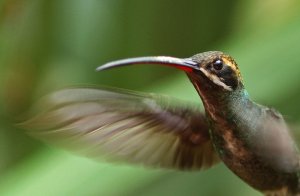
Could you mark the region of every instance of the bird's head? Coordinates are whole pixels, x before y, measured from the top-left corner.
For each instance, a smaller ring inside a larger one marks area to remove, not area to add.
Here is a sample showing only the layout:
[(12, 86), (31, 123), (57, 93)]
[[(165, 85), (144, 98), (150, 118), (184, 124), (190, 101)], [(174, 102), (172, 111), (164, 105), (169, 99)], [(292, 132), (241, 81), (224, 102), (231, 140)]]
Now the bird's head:
[(212, 51), (208, 52), (200, 53), (195, 55), (190, 58), (193, 62), (198, 63), (194, 66), (196, 67), (191, 73), (187, 72), (192, 82), (197, 82), (199, 79), (203, 84), (199, 84), (209, 86), (214, 89), (218, 89), (224, 91), (233, 91), (243, 86), (242, 81), (241, 75), (238, 67), (236, 63), (232, 57), (221, 52), (217, 51)]

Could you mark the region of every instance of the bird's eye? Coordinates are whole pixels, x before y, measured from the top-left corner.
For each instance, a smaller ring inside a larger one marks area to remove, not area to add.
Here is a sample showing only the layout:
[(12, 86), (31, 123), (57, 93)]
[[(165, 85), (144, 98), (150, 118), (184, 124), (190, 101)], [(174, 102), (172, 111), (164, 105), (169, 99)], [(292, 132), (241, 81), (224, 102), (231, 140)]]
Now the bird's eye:
[(217, 60), (213, 63), (213, 67), (215, 70), (219, 70), (218, 71), (223, 69), (223, 61), (221, 60)]

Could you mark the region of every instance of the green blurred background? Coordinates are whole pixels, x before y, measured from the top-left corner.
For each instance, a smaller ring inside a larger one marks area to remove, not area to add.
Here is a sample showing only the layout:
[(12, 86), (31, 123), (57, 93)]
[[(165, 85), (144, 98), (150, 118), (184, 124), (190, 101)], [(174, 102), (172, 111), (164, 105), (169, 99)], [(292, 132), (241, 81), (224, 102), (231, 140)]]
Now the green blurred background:
[(235, 57), (240, 66), (246, 87), (253, 99), (261, 103), (272, 106), (280, 110), (288, 121), (296, 124), (300, 119), (300, 84), (300, 0), (226, 0), (192, 0), (188, 1), (158, 0), (145, 1), (135, 0), (29, 0), (25, 1), (11, 0), (0, 0), (0, 133), (0, 195), (106, 195), (110, 196), (129, 195), (213, 195), (247, 195), (252, 196), (261, 195), (233, 175), (222, 163), (207, 171), (190, 173), (147, 169), (125, 165), (115, 165), (107, 163), (99, 163), (46, 145), (29, 137), (14, 125), (18, 118), (30, 105), (33, 101), (55, 89), (73, 85), (108, 85), (136, 90), (166, 94), (183, 99), (200, 103), (195, 91), (183, 73), (169, 68), (149, 65), (122, 68), (98, 73), (94, 71), (96, 66), (111, 60), (128, 57), (151, 55), (163, 55), (187, 57), (200, 52), (211, 50), (221, 50)]

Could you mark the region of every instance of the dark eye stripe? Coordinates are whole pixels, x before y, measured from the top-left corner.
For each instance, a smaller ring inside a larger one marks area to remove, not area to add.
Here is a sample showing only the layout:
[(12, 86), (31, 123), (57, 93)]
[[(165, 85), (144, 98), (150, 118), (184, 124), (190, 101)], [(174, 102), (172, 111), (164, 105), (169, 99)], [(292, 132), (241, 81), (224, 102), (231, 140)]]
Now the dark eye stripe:
[(224, 68), (215, 74), (221, 79), (223, 79), (222, 82), (228, 86), (232, 87), (234, 89), (236, 88), (238, 84), (238, 80), (236, 76), (234, 71), (233, 71), (231, 67), (227, 66), (224, 66)]

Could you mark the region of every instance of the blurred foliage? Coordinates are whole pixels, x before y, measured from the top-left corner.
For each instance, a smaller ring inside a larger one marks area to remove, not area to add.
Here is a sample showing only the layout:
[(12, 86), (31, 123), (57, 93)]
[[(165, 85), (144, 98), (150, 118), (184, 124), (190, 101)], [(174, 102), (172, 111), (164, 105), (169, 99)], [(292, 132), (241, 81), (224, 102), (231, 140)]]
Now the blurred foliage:
[(235, 57), (240, 66), (248, 90), (254, 100), (264, 104), (271, 105), (280, 110), (289, 121), (296, 123), (300, 120), (300, 106), (298, 102), (300, 95), (300, 61), (298, 57), (300, 49), (300, 2), (296, 0), (252, 0), (240, 1), (236, 0), (186, 1), (156, 0), (149, 1), (127, 0), (54, 0), (50, 1), (38, 0), (19, 1), (15, 0), (1, 0), (0, 5), (0, 124), (0, 195), (253, 195), (261, 195), (240, 180), (221, 164), (207, 171), (190, 173), (155, 170), (105, 163), (98, 163), (54, 148), (50, 148), (27, 136), (14, 126), (20, 115), (29, 107), (33, 100), (55, 89), (73, 85), (109, 85), (137, 90), (167, 94), (200, 103), (195, 91), (183, 73), (169, 68), (149, 65), (129, 67), (98, 73), (94, 71), (95, 67), (110, 60), (133, 56), (164, 55), (187, 57), (199, 52), (211, 50), (221, 50)]

